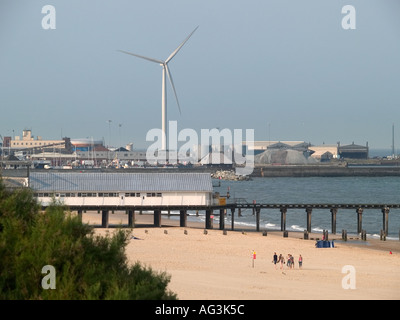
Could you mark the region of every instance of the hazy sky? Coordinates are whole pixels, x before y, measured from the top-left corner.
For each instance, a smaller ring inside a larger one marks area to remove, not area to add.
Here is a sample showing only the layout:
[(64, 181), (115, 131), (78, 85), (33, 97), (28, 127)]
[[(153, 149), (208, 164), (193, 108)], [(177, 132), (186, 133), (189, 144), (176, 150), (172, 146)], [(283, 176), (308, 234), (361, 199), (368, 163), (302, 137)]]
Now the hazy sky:
[[(33, 135), (53, 140), (59, 137), (104, 139), (114, 145), (132, 142), (136, 148), (144, 147), (147, 130), (161, 127), (161, 66), (117, 51), (124, 50), (165, 60), (195, 27), (199, 28), (169, 65), (174, 80), (182, 111), (180, 116), (171, 88), (168, 83), (168, 120), (178, 120), (178, 128), (209, 129), (214, 128), (255, 129), (255, 140), (303, 140), (316, 144), (341, 142), (363, 144), (368, 141), (371, 148), (391, 148), (392, 123), (396, 125), (396, 147), (400, 146), (400, 0), (200, 0), (95, 1), (27, 0), (0, 0), (0, 135), (5, 136), (22, 135), (23, 128), (32, 129)], [(56, 30), (42, 29), (42, 8), (52, 4), (56, 10)], [(356, 30), (342, 29), (342, 8), (352, 4), (356, 10)]]

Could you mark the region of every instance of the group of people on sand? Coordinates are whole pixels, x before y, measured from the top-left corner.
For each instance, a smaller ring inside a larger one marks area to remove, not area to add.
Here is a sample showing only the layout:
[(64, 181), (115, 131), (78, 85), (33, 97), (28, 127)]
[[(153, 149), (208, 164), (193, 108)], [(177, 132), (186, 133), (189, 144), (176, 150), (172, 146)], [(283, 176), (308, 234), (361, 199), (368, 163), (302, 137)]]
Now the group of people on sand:
[[(286, 262), (287, 269), (294, 269), (295, 267), (294, 257), (292, 254), (288, 254), (286, 260), (282, 254), (279, 255), (279, 258), (276, 252), (274, 252), (273, 259), (272, 263), (273, 262), (275, 266), (275, 270), (276, 269), (279, 267), (276, 265), (280, 264), (280, 269), (283, 270)], [(299, 268), (300, 270), (302, 267), (303, 259), (300, 253), (298, 260)]]

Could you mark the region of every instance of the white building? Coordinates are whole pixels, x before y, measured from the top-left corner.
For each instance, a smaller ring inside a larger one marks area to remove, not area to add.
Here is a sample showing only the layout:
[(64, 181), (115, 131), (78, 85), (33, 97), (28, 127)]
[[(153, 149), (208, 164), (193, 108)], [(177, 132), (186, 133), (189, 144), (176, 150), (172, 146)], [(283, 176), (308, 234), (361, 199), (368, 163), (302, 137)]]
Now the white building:
[(31, 172), (29, 179), (29, 185), (38, 201), (45, 206), (49, 205), (54, 198), (69, 206), (142, 206), (211, 205), (213, 188), (210, 174), (206, 173), (115, 173), (93, 172), (76, 173), (76, 172), (61, 173), (48, 171), (50, 172)]

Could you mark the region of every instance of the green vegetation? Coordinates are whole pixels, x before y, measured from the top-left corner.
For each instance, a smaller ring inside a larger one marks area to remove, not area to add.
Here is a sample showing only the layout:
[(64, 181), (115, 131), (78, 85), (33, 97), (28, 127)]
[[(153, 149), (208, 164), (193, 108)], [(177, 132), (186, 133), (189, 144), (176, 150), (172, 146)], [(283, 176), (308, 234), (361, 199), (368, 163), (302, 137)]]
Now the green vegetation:
[[(130, 238), (130, 231), (119, 229), (111, 236), (102, 237), (95, 235), (91, 227), (82, 223), (77, 216), (73, 216), (60, 204), (55, 203), (42, 213), (29, 188), (10, 192), (6, 190), (0, 180), (0, 299), (149, 299), (177, 299), (176, 295), (167, 289), (170, 278), (166, 273), (157, 273), (139, 263), (129, 264), (125, 252), (125, 248)], [(41, 280), (47, 275), (41, 271), (44, 265), (54, 266), (56, 273), (55, 281), (57, 289), (43, 289)]]

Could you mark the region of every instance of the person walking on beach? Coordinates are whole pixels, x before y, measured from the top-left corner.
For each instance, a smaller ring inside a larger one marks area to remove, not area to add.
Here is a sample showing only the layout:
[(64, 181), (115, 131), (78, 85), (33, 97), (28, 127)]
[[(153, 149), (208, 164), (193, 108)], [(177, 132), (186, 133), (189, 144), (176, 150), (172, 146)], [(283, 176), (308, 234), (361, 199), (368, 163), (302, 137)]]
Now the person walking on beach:
[(277, 255), (275, 251), (273, 257), (273, 262), (275, 266), (275, 269), (277, 269), (278, 256)]
[(280, 269), (283, 270), (283, 266), (285, 262), (284, 259), (284, 258), (281, 253), (278, 260), (279, 263), (280, 261)]
[(292, 255), (288, 254), (287, 259), (287, 265), (288, 269), (291, 269), (291, 256)]
[(299, 257), (299, 261), (298, 259), (299, 265), (299, 269), (302, 269), (302, 265), (303, 259), (300, 253)]

